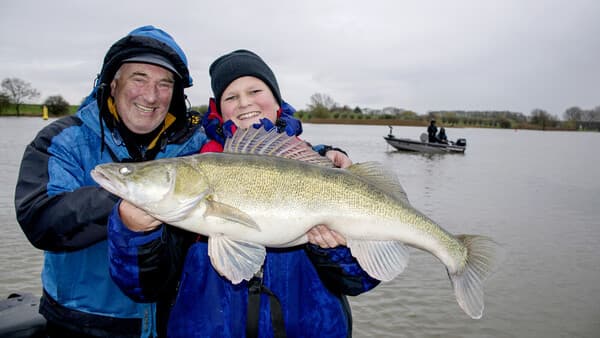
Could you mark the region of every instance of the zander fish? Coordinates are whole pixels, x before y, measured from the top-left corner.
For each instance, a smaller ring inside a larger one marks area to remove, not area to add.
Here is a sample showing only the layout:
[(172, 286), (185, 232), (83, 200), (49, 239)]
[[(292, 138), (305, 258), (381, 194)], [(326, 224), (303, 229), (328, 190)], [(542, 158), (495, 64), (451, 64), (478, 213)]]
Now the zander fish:
[(301, 140), (271, 131), (250, 128), (238, 131), (226, 144), (224, 153), (209, 153), (137, 163), (110, 163), (97, 166), (90, 174), (102, 187), (137, 206), (164, 223), (207, 236), (211, 263), (218, 272), (236, 284), (249, 279), (259, 270), (266, 256), (265, 247), (291, 247), (307, 242), (306, 231), (318, 224), (324, 224), (344, 236), (353, 256), (370, 276), (383, 281), (390, 281), (405, 269), (409, 256), (407, 245), (430, 252), (446, 266), (459, 305), (471, 318), (481, 318), (484, 308), (482, 284), (496, 265), (497, 244), (488, 237), (473, 235), (452, 235), (426, 216), (411, 206), (396, 176), (376, 162), (357, 163), (346, 169), (333, 168), (331, 162), (320, 156)]

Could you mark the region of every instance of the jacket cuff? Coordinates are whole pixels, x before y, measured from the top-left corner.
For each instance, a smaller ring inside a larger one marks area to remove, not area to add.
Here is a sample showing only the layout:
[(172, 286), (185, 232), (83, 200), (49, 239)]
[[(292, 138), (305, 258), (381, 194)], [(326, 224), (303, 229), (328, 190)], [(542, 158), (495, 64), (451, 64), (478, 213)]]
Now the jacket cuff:
[(135, 247), (146, 244), (161, 237), (164, 226), (161, 225), (154, 230), (146, 232), (138, 232), (128, 229), (124, 224), (119, 213), (119, 208), (121, 201), (118, 201), (113, 208), (108, 220), (108, 227), (109, 237), (113, 245), (123, 248)]
[(354, 296), (370, 290), (380, 283), (379, 281), (369, 276), (367, 272), (362, 269), (355, 258), (351, 254), (350, 249), (344, 246), (340, 246), (335, 248), (324, 249), (310, 243), (307, 243), (306, 249), (309, 256), (321, 278), (331, 291)]
[(352, 255), (349, 248), (343, 246), (339, 246), (335, 248), (322, 248), (317, 245), (311, 243), (307, 243), (307, 250), (308, 250), (315, 255), (320, 257), (332, 263), (335, 263), (341, 266), (347, 264), (356, 264), (356, 260)]
[(325, 156), (325, 155), (328, 151), (335, 150), (341, 152), (347, 156), (349, 155), (343, 150), (339, 148), (330, 146), (330, 145), (319, 144), (319, 145), (314, 146), (312, 147), (314, 151), (318, 152), (321, 156)]

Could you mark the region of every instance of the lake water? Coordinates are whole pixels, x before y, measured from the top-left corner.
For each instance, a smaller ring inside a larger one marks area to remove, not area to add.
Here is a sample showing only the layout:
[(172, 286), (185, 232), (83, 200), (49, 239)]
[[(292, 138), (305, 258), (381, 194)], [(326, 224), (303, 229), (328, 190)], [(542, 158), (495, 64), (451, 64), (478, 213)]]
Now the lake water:
[[(444, 268), (432, 255), (413, 249), (409, 266), (402, 275), (366, 294), (351, 298), (355, 337), (600, 337), (600, 154), (600, 133), (556, 132), (446, 128), (450, 138), (466, 137), (468, 145), (465, 155), (449, 154), (431, 156), (393, 151), (382, 138), (390, 130), (385, 126), (306, 125), (303, 137), (311, 142), (333, 144), (347, 151), (355, 162), (380, 161), (398, 175), (412, 204), (451, 232), (488, 235), (503, 245), (506, 257), (501, 267), (484, 285), (486, 308), (482, 320), (472, 320), (457, 305)], [(19, 162), (25, 146), (48, 121), (35, 118), (0, 118), (0, 228), (5, 242), (0, 248), (0, 297), (6, 297), (10, 292), (25, 291), (40, 294), (39, 274), (41, 270), (42, 254), (28, 243), (16, 222), (13, 201)], [(409, 127), (393, 127), (396, 137), (418, 138), (425, 128)]]

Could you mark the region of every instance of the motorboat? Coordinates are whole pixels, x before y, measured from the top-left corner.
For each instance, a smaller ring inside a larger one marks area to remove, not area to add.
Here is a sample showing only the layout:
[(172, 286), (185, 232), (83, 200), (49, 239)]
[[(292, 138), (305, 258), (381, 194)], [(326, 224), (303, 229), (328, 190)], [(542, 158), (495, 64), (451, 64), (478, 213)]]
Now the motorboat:
[(460, 138), (455, 141), (447, 141), (447, 143), (429, 142), (427, 133), (422, 133), (419, 140), (417, 140), (406, 138), (397, 138), (392, 133), (392, 127), (389, 125), (390, 133), (386, 136), (384, 138), (388, 144), (398, 150), (405, 151), (428, 153), (464, 153), (467, 145), (466, 139)]

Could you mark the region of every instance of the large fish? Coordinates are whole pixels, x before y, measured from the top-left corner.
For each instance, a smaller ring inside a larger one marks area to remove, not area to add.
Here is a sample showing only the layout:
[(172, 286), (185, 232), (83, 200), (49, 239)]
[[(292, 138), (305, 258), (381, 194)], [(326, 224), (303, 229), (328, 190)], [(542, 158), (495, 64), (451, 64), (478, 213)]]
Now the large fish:
[(91, 172), (92, 176), (102, 187), (137, 206), (161, 221), (209, 237), (208, 246), (211, 263), (218, 272), (235, 284), (250, 279), (260, 269), (266, 254), (265, 247), (291, 247), (307, 242), (306, 231), (318, 224), (325, 224), (345, 237), (352, 254), (367, 273), (376, 279), (388, 281), (400, 274), (407, 265), (409, 254), (406, 245), (430, 252), (445, 265), (460, 307), (473, 318), (481, 318), (484, 306), (482, 283), (491, 272), (495, 262), (496, 243), (488, 237), (468, 235), (454, 236), (411, 206), (397, 178), (376, 162), (354, 164), (345, 170), (333, 168), (330, 162), (313, 151), (302, 140), (272, 131), (252, 128), (238, 131), (226, 144), (224, 153), (209, 153), (137, 163), (114, 163), (99, 165)]

